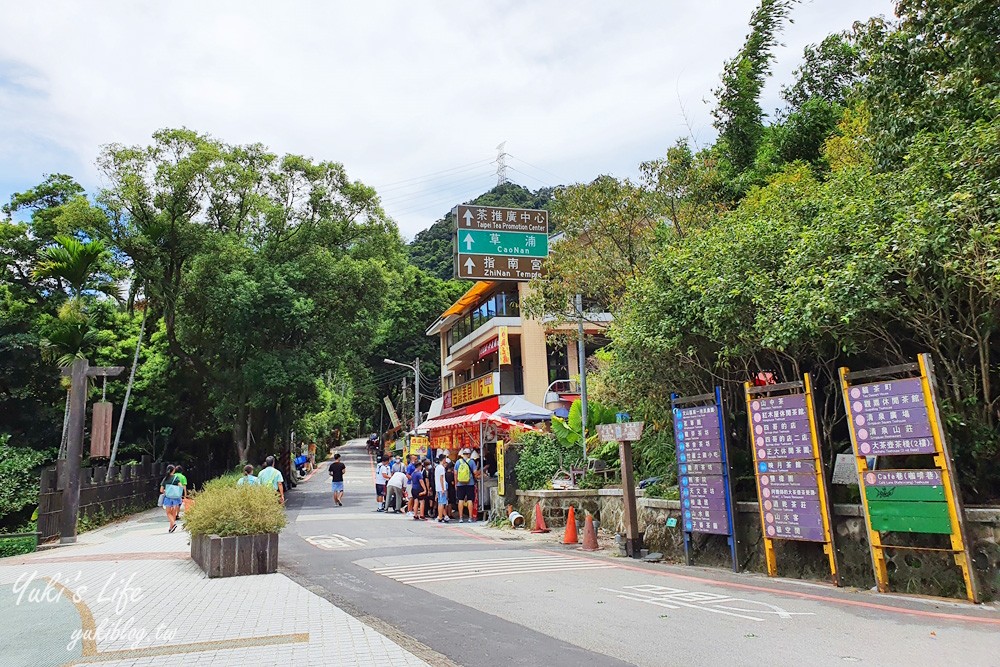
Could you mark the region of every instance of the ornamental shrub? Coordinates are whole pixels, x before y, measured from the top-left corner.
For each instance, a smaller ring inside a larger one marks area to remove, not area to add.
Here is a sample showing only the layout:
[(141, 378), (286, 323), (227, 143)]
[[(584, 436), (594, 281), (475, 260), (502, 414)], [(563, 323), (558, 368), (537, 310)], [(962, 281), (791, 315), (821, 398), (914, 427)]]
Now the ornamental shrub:
[(279, 532), (286, 524), (285, 512), (276, 491), (269, 486), (251, 485), (232, 486), (221, 484), (206, 484), (206, 489), (197, 494), (191, 507), (184, 512), (183, 521), (186, 530), (192, 535), (217, 535), (221, 537)]

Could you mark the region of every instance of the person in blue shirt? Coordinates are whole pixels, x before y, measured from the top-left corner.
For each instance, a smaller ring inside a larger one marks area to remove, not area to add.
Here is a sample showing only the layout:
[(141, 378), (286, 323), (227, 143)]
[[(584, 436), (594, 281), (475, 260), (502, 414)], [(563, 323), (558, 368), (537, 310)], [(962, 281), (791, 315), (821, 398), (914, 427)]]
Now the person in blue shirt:
[(412, 491), (414, 520), (420, 521), (426, 519), (424, 515), (426, 496), (427, 498), (428, 485), (424, 475), (423, 467), (418, 465), (415, 468), (410, 478)]
[(417, 467), (418, 456), (410, 454), (409, 461), (405, 469), (405, 473), (407, 480), (407, 487), (409, 491), (409, 496), (407, 504), (407, 514), (411, 516), (414, 514), (414, 501), (416, 494), (412, 484), (412, 476)]
[(259, 481), (257, 477), (253, 475), (254, 469), (253, 465), (248, 464), (243, 468), (244, 476), (237, 481), (237, 485), (258, 485)]
[(468, 521), (472, 522), (473, 510), (473, 505), (475, 498), (476, 462), (471, 459), (471, 451), (468, 447), (460, 451), (461, 458), (456, 462), (454, 473), (458, 504), (459, 523), (463, 523), (467, 520), (463, 516), (463, 508), (467, 509), (469, 517)]

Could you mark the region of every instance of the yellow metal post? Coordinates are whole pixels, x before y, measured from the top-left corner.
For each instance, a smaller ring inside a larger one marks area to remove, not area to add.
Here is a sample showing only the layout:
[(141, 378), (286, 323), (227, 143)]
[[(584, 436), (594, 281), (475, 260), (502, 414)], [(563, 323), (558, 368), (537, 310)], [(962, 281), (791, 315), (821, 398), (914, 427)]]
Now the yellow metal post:
[(806, 404), (810, 427), (815, 471), (820, 500), (825, 540), (824, 551), (828, 557), (832, 580), (836, 586), (840, 586), (840, 579), (832, 528), (832, 509), (830, 503), (820, 448), (820, 443), (816, 424), (815, 409), (810, 373), (805, 373), (803, 377)]
[(962, 518), (962, 508), (960, 496), (952, 472), (952, 460), (947, 447), (936, 398), (936, 388), (933, 379), (933, 365), (928, 353), (918, 355), (922, 388), (927, 407), (936, 454), (934, 458), (935, 465), (941, 470), (943, 486), (947, 503), (952, 531), (950, 536), (955, 562), (961, 569), (967, 592), (967, 598), (973, 602), (979, 602), (979, 598), (975, 576), (971, 570), (966, 538)]
[(751, 439), (751, 448), (753, 453), (755, 485), (757, 487), (758, 495), (761, 531), (763, 537), (766, 563), (769, 576), (777, 576), (776, 556), (772, 539), (767, 536), (765, 525), (763, 499), (760, 495), (759, 473), (757, 451), (757, 444), (751, 412), (750, 382), (744, 382), (747, 407), (748, 426)]
[(848, 367), (840, 367), (840, 374), (841, 386), (853, 449), (856, 459), (859, 487), (866, 524), (868, 531), (873, 568), (879, 592), (888, 592), (888, 574), (880, 534), (871, 528), (871, 520), (869, 512), (864, 479), (864, 473), (868, 471), (867, 461), (865, 457), (859, 454), (855, 429), (853, 412), (851, 406), (850, 387), (847, 377), (849, 371)]

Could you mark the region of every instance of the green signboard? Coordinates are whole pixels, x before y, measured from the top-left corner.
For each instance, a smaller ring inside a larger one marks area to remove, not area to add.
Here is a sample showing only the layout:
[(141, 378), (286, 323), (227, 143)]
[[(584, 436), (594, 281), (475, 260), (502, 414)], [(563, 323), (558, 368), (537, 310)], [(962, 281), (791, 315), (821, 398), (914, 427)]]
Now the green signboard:
[(548, 236), (542, 233), (504, 232), (497, 231), (465, 230), (459, 229), (457, 238), (460, 254), (500, 255), (504, 256), (547, 257), (548, 253)]

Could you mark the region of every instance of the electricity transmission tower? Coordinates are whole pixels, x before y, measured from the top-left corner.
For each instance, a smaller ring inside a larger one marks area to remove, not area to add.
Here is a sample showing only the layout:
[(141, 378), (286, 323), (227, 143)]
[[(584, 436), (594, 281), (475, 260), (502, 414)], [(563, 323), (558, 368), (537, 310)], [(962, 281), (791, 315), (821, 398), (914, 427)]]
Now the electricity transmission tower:
[(506, 164), (506, 158), (508, 155), (505, 151), (505, 142), (501, 142), (496, 148), (498, 152), (497, 161), (497, 186), (505, 185), (508, 182), (506, 174), (507, 165)]

